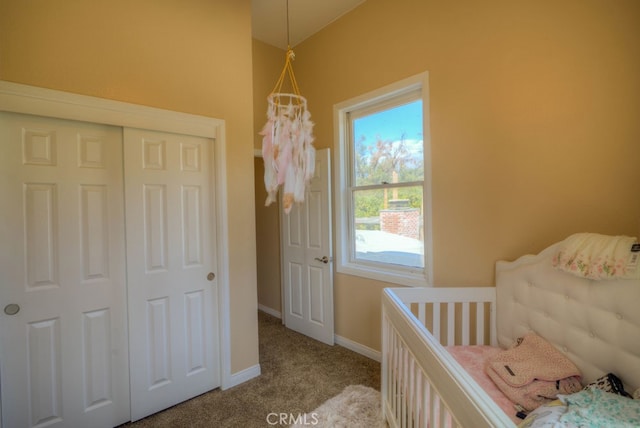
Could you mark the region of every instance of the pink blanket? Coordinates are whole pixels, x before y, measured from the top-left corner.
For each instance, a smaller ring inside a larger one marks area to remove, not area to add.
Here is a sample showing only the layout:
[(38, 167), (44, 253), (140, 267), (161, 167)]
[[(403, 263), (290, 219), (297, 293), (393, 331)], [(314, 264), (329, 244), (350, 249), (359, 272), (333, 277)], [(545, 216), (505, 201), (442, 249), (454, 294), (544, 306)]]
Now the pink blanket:
[(514, 402), (528, 410), (532, 410), (547, 402), (556, 399), (558, 394), (569, 394), (580, 391), (582, 387), (580, 383), (580, 371), (572, 362), (551, 344), (541, 337), (532, 332), (519, 339), (515, 346), (498, 354), (489, 360), (486, 366), (486, 372), (502, 392)]

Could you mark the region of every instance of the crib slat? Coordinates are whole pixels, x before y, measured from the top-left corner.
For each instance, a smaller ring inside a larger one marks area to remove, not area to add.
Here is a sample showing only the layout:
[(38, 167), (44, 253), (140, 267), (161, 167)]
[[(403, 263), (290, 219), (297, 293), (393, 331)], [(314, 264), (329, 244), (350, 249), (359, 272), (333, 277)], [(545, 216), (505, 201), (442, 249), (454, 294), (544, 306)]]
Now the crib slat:
[(481, 302), (476, 305), (476, 345), (485, 345), (484, 336), (484, 327), (485, 323), (484, 318), (484, 303)]
[(402, 404), (403, 416), (402, 418), (404, 427), (408, 427), (408, 410), (407, 400), (408, 396), (409, 362), (409, 350), (403, 346), (403, 357), (402, 366), (403, 364), (402, 379), (404, 380), (402, 384)]
[(414, 361), (413, 357), (408, 349), (407, 352), (407, 375), (405, 389), (405, 396), (407, 411), (407, 428), (411, 428), (412, 424), (412, 415), (413, 411), (412, 404), (412, 394), (411, 390), (413, 373)]
[(400, 380), (400, 374), (399, 351), (400, 353), (399, 344), (399, 339), (396, 332), (394, 343), (393, 356), (393, 375), (394, 379), (393, 384), (393, 398), (392, 402), (393, 408), (393, 413), (396, 418), (398, 418), (398, 414), (400, 395), (400, 388), (399, 384)]
[(417, 386), (418, 378), (418, 374), (420, 371), (420, 367), (414, 364), (414, 371), (412, 379), (411, 396), (411, 406), (412, 410), (411, 421), (411, 426), (414, 427), (416, 426), (416, 420), (418, 413), (417, 409), (418, 405), (418, 400), (417, 402), (418, 394), (418, 384)]
[(400, 359), (400, 364), (398, 387), (398, 403), (399, 417), (400, 423), (402, 427), (406, 427), (406, 410), (404, 388), (404, 352), (405, 352), (404, 348), (401, 348)]
[(430, 409), (429, 426), (432, 427), (439, 427), (438, 414), (439, 407), (438, 404), (439, 398), (433, 394), (431, 398)]
[(441, 419), (442, 425), (442, 426), (447, 428), (451, 428), (451, 416), (448, 410), (445, 406), (443, 402), (441, 400), (441, 414), (443, 415)]
[(431, 387), (429, 380), (425, 377), (422, 387), (422, 413), (420, 416), (420, 428), (427, 428), (428, 422), (427, 416), (429, 413), (429, 402), (431, 395), (430, 389)]
[(447, 346), (451, 346), (455, 345), (455, 303), (449, 302), (447, 305)]
[(426, 304), (424, 303), (422, 303), (418, 305), (418, 318), (421, 324), (426, 326)]
[(433, 318), (432, 322), (433, 326), (433, 331), (432, 333), (437, 341), (442, 344), (441, 337), (440, 314), (440, 304), (434, 302), (433, 307)]
[(398, 342), (397, 349), (395, 367), (396, 365), (396, 374), (395, 372), (396, 380), (395, 387), (396, 391), (394, 397), (394, 403), (396, 418), (401, 421), (401, 408), (400, 404), (401, 396), (401, 387), (400, 383), (402, 378), (401, 371), (400, 354), (401, 350), (400, 345)]
[(498, 342), (497, 343), (497, 338), (495, 334), (496, 330), (496, 317), (495, 302), (491, 302), (490, 305), (490, 329), (491, 333), (490, 340), (490, 345), (493, 346), (497, 346)]
[(392, 401), (391, 399), (394, 417), (398, 418), (397, 417), (397, 405), (396, 396), (397, 398), (399, 393), (398, 388), (398, 375), (397, 377), (398, 369), (398, 361), (397, 357), (398, 349), (398, 332), (394, 330), (394, 337), (393, 344), (391, 372), (392, 380)]
[(470, 331), (469, 327), (470, 307), (469, 302), (464, 302), (462, 305), (462, 345), (468, 346), (470, 343)]
[(419, 427), (419, 420), (421, 408), (421, 397), (423, 377), (422, 374), (422, 369), (416, 359), (416, 373), (414, 395), (414, 406), (413, 427)]

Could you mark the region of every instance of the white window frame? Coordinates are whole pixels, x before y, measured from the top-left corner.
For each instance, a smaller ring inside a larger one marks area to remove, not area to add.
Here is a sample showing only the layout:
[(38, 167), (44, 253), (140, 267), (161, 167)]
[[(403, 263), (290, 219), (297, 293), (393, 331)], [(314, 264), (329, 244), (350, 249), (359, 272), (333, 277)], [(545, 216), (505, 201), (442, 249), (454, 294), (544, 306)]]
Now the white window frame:
[[(405, 286), (433, 286), (433, 261), (431, 183), (431, 172), (428, 71), (419, 74), (334, 105), (335, 158), (336, 208), (336, 257), (335, 262), (337, 272)], [(424, 257), (424, 269), (387, 267), (356, 260), (352, 256), (354, 243), (350, 242), (351, 237), (355, 236), (350, 216), (352, 211), (350, 192), (348, 188), (352, 167), (350, 151), (350, 127), (349, 112), (379, 105), (417, 91), (421, 94), (423, 109), (424, 176), (423, 195)]]

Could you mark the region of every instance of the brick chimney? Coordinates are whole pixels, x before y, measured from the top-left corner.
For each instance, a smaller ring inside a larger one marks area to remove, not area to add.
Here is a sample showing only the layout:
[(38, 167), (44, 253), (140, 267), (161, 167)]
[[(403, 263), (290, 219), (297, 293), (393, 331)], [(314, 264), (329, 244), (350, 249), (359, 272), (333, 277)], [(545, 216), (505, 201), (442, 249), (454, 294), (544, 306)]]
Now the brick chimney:
[(380, 230), (386, 232), (415, 239), (420, 239), (420, 209), (409, 207), (409, 200), (400, 199), (398, 200), (389, 200), (389, 208), (380, 211)]

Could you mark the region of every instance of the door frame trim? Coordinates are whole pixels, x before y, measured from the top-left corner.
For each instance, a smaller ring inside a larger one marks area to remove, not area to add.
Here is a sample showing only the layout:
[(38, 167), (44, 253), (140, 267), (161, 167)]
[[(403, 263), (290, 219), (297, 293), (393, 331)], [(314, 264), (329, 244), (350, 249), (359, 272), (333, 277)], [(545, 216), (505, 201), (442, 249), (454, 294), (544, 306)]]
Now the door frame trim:
[(213, 139), (214, 153), (215, 183), (216, 244), (218, 289), (221, 369), (221, 389), (227, 389), (239, 383), (231, 374), (231, 355), (229, 283), (228, 273), (229, 269), (228, 251), (229, 245), (228, 231), (226, 161), (225, 120), (195, 115), (72, 93), (21, 84), (0, 80), (0, 111), (19, 113), (48, 117), (124, 127), (137, 128), (202, 137)]

